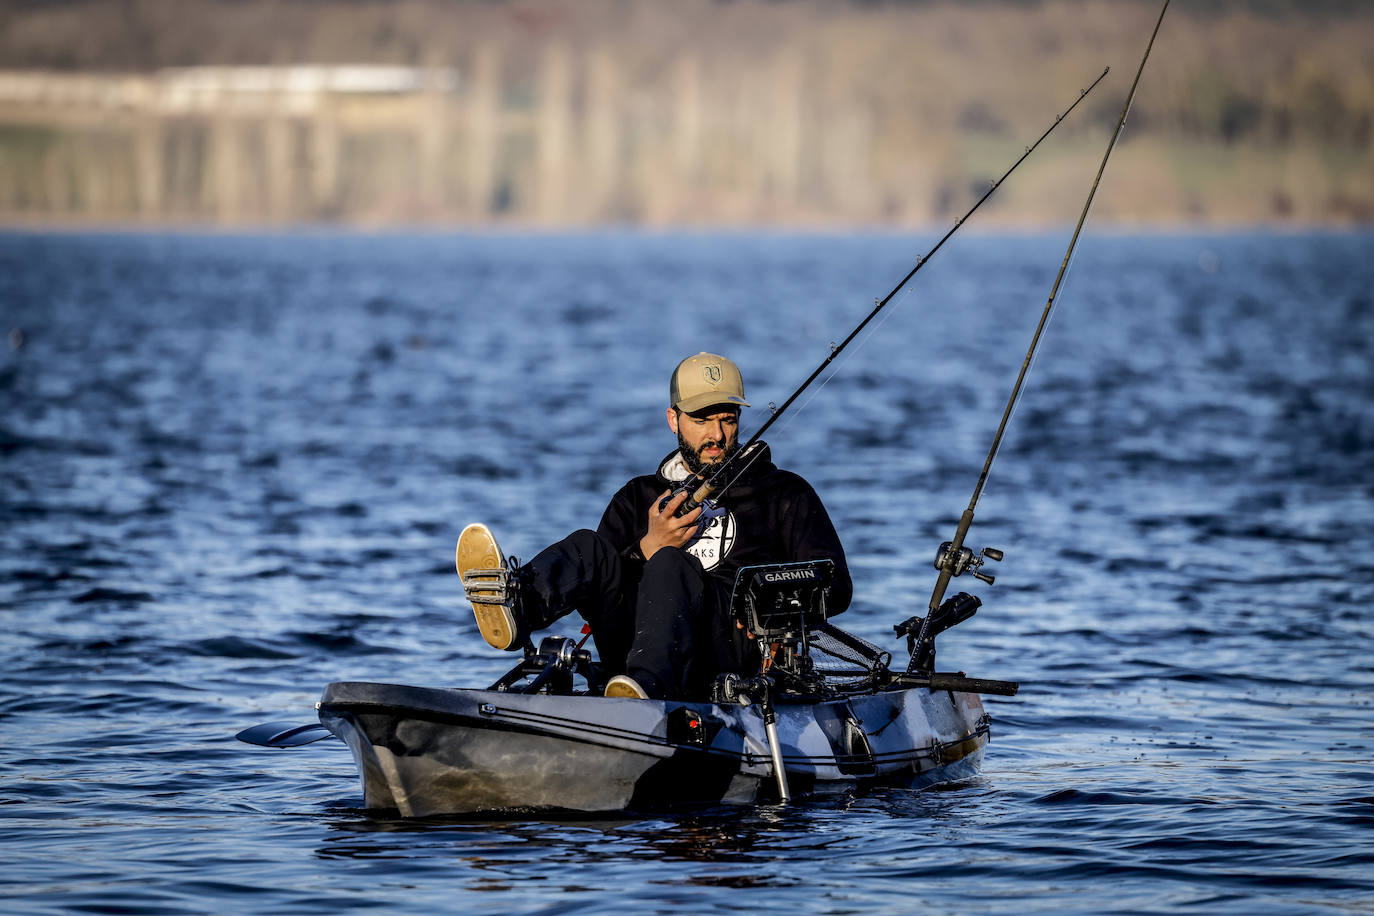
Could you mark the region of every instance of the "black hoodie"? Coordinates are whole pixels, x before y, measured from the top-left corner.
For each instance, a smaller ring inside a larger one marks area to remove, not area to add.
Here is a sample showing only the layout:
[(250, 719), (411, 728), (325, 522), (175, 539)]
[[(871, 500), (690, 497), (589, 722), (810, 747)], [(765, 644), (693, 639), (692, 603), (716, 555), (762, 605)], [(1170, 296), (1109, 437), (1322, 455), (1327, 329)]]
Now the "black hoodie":
[[(829, 616), (845, 611), (852, 597), (852, 585), (842, 546), (829, 516), (813, 488), (801, 476), (774, 466), (768, 448), (765, 444), (760, 455), (726, 491), (719, 503), (727, 514), (708, 523), (706, 532), (686, 547), (729, 595), (737, 572), (743, 566), (830, 558), (836, 565), (827, 607)], [(629, 563), (644, 564), (637, 545), (648, 530), (648, 509), (669, 489), (690, 475), (678, 451), (674, 451), (663, 459), (656, 474), (634, 477), (613, 496), (600, 522), (598, 533), (612, 542)]]

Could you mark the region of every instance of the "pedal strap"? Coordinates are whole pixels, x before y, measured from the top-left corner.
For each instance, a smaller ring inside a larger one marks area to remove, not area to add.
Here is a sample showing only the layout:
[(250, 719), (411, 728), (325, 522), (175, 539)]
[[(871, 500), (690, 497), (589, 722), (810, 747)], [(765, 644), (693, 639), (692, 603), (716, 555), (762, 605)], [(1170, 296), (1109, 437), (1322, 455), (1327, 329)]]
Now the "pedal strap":
[(514, 589), (511, 588), (511, 570), (506, 568), (473, 568), (462, 574), (461, 579), (467, 599), (475, 603), (513, 607), (515, 602)]

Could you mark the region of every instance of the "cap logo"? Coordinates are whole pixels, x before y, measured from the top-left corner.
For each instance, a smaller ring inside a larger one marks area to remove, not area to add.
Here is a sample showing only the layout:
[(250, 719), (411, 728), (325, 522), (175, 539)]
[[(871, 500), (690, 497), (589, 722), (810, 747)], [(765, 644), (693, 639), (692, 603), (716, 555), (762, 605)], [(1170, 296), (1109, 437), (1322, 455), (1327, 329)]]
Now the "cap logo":
[(722, 368), (717, 365), (712, 364), (703, 366), (702, 373), (707, 382), (713, 386), (717, 385), (721, 381), (722, 375)]

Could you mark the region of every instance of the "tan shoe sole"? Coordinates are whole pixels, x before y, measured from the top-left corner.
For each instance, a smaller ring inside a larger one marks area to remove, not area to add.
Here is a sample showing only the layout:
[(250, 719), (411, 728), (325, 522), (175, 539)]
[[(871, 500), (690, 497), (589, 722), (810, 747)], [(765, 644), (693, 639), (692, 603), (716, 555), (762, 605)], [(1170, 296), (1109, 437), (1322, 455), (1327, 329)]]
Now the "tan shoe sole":
[[(505, 569), (506, 565), (504, 557), (492, 533), (484, 524), (474, 523), (466, 527), (461, 533), (456, 545), (455, 556), (456, 569), (466, 586), (470, 581), (473, 571)], [(503, 650), (515, 649), (517, 638), (515, 620), (510, 608), (500, 603), (488, 603), (473, 599), (472, 603), (477, 624), (482, 636), (492, 647)]]
[(649, 699), (648, 695), (636, 681), (626, 675), (616, 675), (608, 681), (603, 696), (610, 698), (624, 698)]

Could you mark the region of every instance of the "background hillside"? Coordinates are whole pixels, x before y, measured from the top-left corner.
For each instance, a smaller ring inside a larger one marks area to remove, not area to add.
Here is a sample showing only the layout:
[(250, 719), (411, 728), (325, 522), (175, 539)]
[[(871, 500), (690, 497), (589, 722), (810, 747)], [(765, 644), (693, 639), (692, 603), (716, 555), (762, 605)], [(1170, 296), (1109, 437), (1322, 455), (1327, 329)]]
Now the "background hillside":
[[(1076, 0), (889, 3), (611, 0), (488, 2), (433, 0), (0, 0), (0, 219), (13, 223), (412, 224), (919, 225), (956, 216), (1107, 65), (1113, 73), (979, 216), (984, 223), (1028, 225), (1072, 220), (1159, 9), (1154, 0)], [(1097, 218), (1132, 224), (1353, 223), (1374, 220), (1374, 3), (1207, 2), (1172, 5), (1096, 211)], [(364, 64), (349, 81), (329, 67)]]

